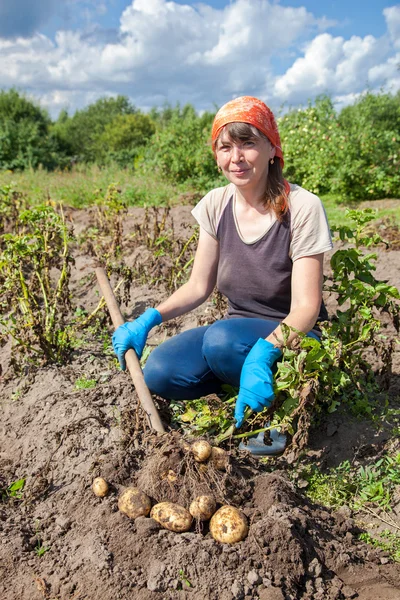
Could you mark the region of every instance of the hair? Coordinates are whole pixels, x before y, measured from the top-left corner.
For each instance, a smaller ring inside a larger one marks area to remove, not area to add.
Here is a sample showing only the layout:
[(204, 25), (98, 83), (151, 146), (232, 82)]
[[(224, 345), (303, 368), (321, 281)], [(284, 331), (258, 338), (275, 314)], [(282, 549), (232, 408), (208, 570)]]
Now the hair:
[[(264, 193), (264, 206), (269, 207), (273, 210), (278, 220), (281, 222), (288, 211), (288, 200), (284, 177), (283, 176), (281, 162), (278, 157), (273, 164), (269, 164), (268, 176), (266, 186)], [(242, 122), (233, 122), (226, 125), (222, 128), (217, 138), (213, 144), (213, 149), (215, 154), (217, 142), (223, 133), (227, 133), (233, 142), (242, 142), (251, 140), (262, 139), (266, 140), (271, 143), (268, 137), (254, 126), (250, 124)]]

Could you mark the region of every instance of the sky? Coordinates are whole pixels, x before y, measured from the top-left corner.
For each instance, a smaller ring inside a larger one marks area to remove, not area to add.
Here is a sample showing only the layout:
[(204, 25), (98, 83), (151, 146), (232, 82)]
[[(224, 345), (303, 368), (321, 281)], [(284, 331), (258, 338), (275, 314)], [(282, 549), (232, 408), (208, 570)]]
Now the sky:
[(193, 104), (198, 111), (214, 110), (232, 98), (243, 95), (252, 95), (261, 98), (276, 112), (307, 104), (321, 94), (330, 94), (338, 110), (355, 101), (365, 90), (397, 92), (400, 88), (400, 4), (383, 0), (209, 0), (200, 3), (184, 0), (0, 0), (0, 90), (15, 87), (36, 100), (56, 118), (62, 108), (71, 114), (104, 96), (126, 95), (136, 107), (144, 111), (167, 104)]

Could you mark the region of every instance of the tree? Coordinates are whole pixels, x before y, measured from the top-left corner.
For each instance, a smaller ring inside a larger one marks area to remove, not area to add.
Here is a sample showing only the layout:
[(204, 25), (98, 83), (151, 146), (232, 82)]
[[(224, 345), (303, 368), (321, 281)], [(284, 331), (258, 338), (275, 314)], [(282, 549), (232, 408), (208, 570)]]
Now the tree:
[(13, 88), (7, 91), (0, 91), (0, 169), (23, 169), (27, 167), (37, 168), (40, 164), (46, 168), (51, 169), (57, 166), (60, 157), (58, 155), (61, 149), (57, 139), (50, 131), (51, 120), (46, 111), (24, 95)]
[(100, 162), (104, 162), (108, 160), (113, 160), (122, 166), (128, 166), (133, 164), (134, 159), (138, 157), (149, 140), (155, 131), (155, 125), (149, 116), (138, 112), (134, 114), (117, 115), (104, 129), (97, 141), (96, 161)]
[(156, 132), (150, 141), (142, 165), (143, 170), (158, 169), (164, 177), (174, 182), (180, 182), (191, 180), (201, 184), (214, 183), (218, 176), (218, 172), (209, 141), (212, 120), (214, 115), (210, 113), (204, 113), (200, 118), (192, 105), (188, 104), (182, 108), (178, 104), (174, 109), (169, 106), (165, 108), (167, 119), (162, 112), (150, 113), (156, 120)]
[(72, 117), (68, 117), (66, 112), (62, 111), (57, 121), (54, 126), (54, 131), (58, 136), (70, 149), (72, 155), (76, 160), (80, 160), (86, 162), (94, 162), (99, 151), (99, 140), (105, 129), (117, 116), (123, 115), (134, 114), (137, 112), (135, 108), (126, 96), (118, 96), (114, 98), (101, 98), (94, 103), (81, 110), (76, 111)]

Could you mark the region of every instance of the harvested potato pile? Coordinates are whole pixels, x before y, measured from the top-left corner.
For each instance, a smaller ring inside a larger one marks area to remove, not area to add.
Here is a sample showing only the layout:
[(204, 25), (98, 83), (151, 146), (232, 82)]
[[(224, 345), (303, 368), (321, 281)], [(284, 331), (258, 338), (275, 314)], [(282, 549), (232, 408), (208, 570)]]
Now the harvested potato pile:
[(248, 475), (249, 459), (245, 460), (247, 473), (242, 470), (242, 464), (239, 456), (220, 448), (213, 447), (205, 440), (195, 440), (191, 442), (182, 439), (178, 434), (164, 434), (161, 438), (155, 438), (151, 454), (146, 459), (137, 475), (136, 484), (140, 489), (157, 502), (173, 502), (189, 508), (194, 499), (200, 496), (212, 496), (217, 503), (239, 505), (251, 494)]

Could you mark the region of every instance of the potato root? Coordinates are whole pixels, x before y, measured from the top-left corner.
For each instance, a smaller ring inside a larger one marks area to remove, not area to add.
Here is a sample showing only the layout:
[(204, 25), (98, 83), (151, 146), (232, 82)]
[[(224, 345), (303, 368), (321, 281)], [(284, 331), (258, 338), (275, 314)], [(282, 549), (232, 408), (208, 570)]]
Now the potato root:
[(206, 521), (210, 519), (216, 510), (216, 502), (213, 496), (207, 495), (202, 495), (195, 498), (191, 503), (189, 509), (190, 514), (196, 519), (202, 521)]
[(210, 459), (212, 464), (216, 470), (225, 471), (227, 468), (229, 461), (229, 456), (227, 452), (223, 449), (218, 447), (212, 447)]
[(118, 506), (119, 510), (130, 518), (135, 519), (140, 516), (148, 516), (151, 510), (151, 500), (146, 494), (137, 488), (129, 487), (121, 494), (118, 500)]
[(247, 536), (249, 528), (247, 518), (243, 513), (234, 507), (226, 505), (220, 508), (212, 517), (210, 523), (210, 531), (213, 538), (222, 543), (232, 544), (243, 540)]
[(198, 440), (193, 443), (191, 447), (194, 457), (195, 461), (202, 463), (208, 460), (211, 454), (212, 447), (207, 441), (203, 440)]
[(188, 531), (192, 524), (192, 516), (185, 508), (177, 504), (169, 502), (162, 502), (153, 506), (151, 510), (150, 517), (159, 523), (164, 528), (179, 533)]
[(107, 482), (101, 477), (96, 477), (98, 478), (95, 478), (92, 484), (92, 489), (94, 494), (98, 497), (103, 497), (107, 495), (109, 490), (109, 487)]

